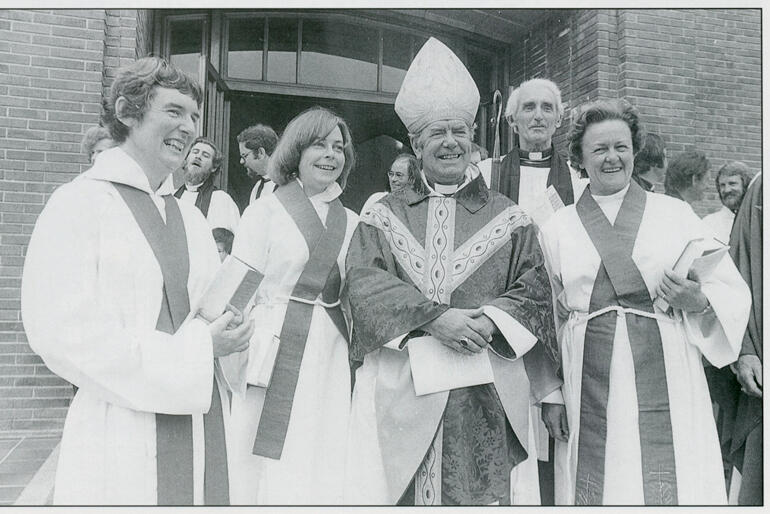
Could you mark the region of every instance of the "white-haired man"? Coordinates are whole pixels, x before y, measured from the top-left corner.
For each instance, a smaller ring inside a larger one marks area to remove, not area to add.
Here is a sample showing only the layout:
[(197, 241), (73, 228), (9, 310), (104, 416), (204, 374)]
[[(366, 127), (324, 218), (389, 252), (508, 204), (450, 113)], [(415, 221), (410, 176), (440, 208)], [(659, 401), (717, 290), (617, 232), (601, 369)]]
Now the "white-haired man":
[[(570, 169), (566, 157), (555, 149), (552, 140), (554, 134), (561, 123), (564, 112), (560, 90), (555, 83), (547, 79), (535, 78), (521, 83), (511, 94), (506, 104), (505, 117), (517, 136), (518, 144), (502, 160), (500, 174), (500, 192), (506, 195), (527, 212), (535, 215), (537, 223), (545, 221), (537, 216), (541, 206), (546, 200), (546, 191), (549, 186), (553, 187), (564, 205), (572, 205), (585, 186), (586, 181), (579, 178), (575, 172)], [(486, 161), (481, 167), (484, 173), (490, 161)]]
[[(502, 159), (500, 173), (500, 191), (515, 202), (539, 224), (544, 223), (552, 211), (553, 204), (548, 199), (547, 190), (552, 186), (564, 205), (572, 205), (585, 188), (587, 180), (580, 178), (570, 167), (566, 157), (557, 151), (553, 144), (553, 137), (562, 120), (564, 108), (558, 86), (549, 79), (535, 78), (521, 83), (511, 94), (506, 104), (505, 117), (517, 137), (518, 144)], [(537, 423), (535, 429), (540, 463), (541, 497), (543, 504), (553, 504), (553, 470), (550, 457), (553, 445), (548, 435), (565, 441), (567, 436), (563, 410), (552, 407), (541, 413), (545, 424)], [(488, 175), (491, 169), (491, 160), (485, 160), (479, 166), (483, 174)], [(533, 416), (540, 417), (539, 408), (533, 406)]]
[(228, 193), (217, 188), (214, 184), (214, 179), (220, 168), (223, 159), (223, 155), (216, 144), (206, 137), (198, 137), (194, 141), (189, 151), (184, 164), (184, 176), (185, 184), (175, 192), (175, 196), (185, 202), (193, 203), (203, 214), (212, 229), (219, 228), (225, 228), (234, 234), (240, 219), (240, 212), (237, 206)]
[[(536, 465), (528, 456), (535, 446), (529, 409), (531, 398), (538, 402), (558, 389), (551, 294), (534, 226), (525, 213), (505, 196), (489, 190), (475, 166), (470, 165), (473, 126), (480, 94), (466, 68), (447, 47), (431, 37), (416, 56), (407, 73), (395, 103), (396, 112), (406, 126), (423, 171), (416, 186), (386, 196), (363, 215), (351, 241), (346, 264), (349, 295), (354, 327), (351, 358), (364, 361), (356, 374), (348, 465), (350, 504), (458, 505), (539, 503)], [(487, 357), (491, 370), (487, 377), (465, 388), (455, 384), (424, 395), (414, 390), (420, 345), (430, 345), (467, 364), (466, 356)]]

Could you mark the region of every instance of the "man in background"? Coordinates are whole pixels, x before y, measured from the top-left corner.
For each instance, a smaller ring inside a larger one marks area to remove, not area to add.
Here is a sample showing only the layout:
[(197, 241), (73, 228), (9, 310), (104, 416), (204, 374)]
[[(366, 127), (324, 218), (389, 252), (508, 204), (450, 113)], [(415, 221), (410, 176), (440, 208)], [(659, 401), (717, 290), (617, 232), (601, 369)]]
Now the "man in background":
[(193, 203), (203, 214), (212, 229), (217, 228), (224, 228), (234, 233), (237, 227), (240, 217), (240, 212), (237, 206), (228, 193), (217, 188), (214, 184), (214, 180), (220, 168), (223, 159), (223, 155), (215, 143), (206, 137), (198, 137), (194, 142), (188, 154), (183, 167), (185, 184), (175, 192), (175, 196), (185, 202)]
[(735, 161), (726, 164), (719, 169), (715, 182), (722, 205), (721, 209), (702, 218), (714, 232), (715, 238), (726, 244), (729, 239), (734, 220), (750, 182), (753, 177), (753, 173), (747, 165), (741, 162)]
[(699, 151), (691, 150), (678, 155), (669, 165), (665, 177), (665, 194), (684, 201), (692, 205), (694, 202), (702, 200), (706, 187), (706, 182), (710, 165), (709, 161), (705, 154)]
[(277, 133), (270, 127), (259, 123), (243, 130), (237, 137), (239, 147), (240, 163), (246, 168), (247, 174), (250, 178), (256, 181), (249, 198), (249, 205), (263, 195), (272, 193), (276, 186), (267, 175), (267, 163), (274, 150), (278, 140)]

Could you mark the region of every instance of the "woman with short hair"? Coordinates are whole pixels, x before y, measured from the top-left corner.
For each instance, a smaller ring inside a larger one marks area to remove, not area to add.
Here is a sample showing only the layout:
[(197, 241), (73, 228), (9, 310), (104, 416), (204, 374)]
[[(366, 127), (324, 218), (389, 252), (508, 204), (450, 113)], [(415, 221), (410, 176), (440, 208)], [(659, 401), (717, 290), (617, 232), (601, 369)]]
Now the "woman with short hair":
[(100, 126), (93, 126), (85, 132), (81, 145), (83, 153), (87, 155), (91, 164), (94, 164), (96, 157), (102, 152), (117, 145), (111, 137), (109, 131), (107, 128)]
[[(568, 442), (556, 441), (556, 503), (585, 505), (614, 504), (726, 504), (726, 497), (719, 443), (701, 358), (721, 367), (736, 360), (746, 325), (750, 301), (749, 292), (730, 259), (723, 258), (711, 275), (700, 277), (676, 275), (671, 269), (689, 241), (709, 235), (709, 230), (685, 202), (643, 190), (631, 177), (643, 130), (636, 110), (624, 101), (589, 103), (576, 118), (569, 141), (572, 163), (587, 171), (590, 183), (576, 204), (560, 209), (541, 229), (541, 242), (552, 283), (564, 381), (563, 391), (568, 422)], [(664, 311), (652, 301), (661, 295), (672, 308)]]
[(232, 501), (238, 504), (341, 504), (351, 387), (348, 360), (348, 326), (338, 298), (344, 282), (344, 261), (350, 239), (359, 218), (338, 200), (354, 162), (352, 139), (346, 122), (329, 110), (316, 107), (303, 112), (288, 124), (268, 164), (268, 175), (280, 186), (273, 195), (260, 198), (245, 210), (235, 238), (232, 255), (254, 267), (260, 276), (252, 317), (257, 326), (248, 351), (234, 359), (229, 376), (233, 385), (231, 445)]

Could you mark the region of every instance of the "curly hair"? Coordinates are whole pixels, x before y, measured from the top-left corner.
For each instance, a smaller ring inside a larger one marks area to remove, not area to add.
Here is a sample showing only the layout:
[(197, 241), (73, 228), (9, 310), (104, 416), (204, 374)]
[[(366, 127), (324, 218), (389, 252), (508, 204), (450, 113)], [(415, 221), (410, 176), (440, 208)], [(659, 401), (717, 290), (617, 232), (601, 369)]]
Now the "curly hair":
[(272, 155), (278, 142), (278, 137), (275, 131), (269, 126), (261, 124), (256, 124), (245, 129), (238, 134), (236, 138), (238, 143), (243, 143), (246, 148), (253, 152), (257, 151), (259, 148), (263, 148), (265, 152), (268, 156)]
[(666, 192), (673, 191), (680, 193), (692, 186), (694, 177), (701, 177), (708, 172), (710, 163), (705, 154), (699, 151), (693, 150), (689, 150), (677, 156), (673, 161), (669, 163), (665, 178), (664, 185)]
[(301, 157), (302, 153), (318, 139), (326, 137), (336, 126), (340, 129), (343, 140), (343, 150), (345, 157), (345, 161), (342, 172), (336, 180), (343, 189), (349, 174), (355, 163), (355, 154), (349, 129), (347, 123), (340, 117), (328, 109), (316, 106), (304, 111), (289, 122), (277, 144), (274, 152), (268, 161), (267, 172), (271, 179), (279, 185), (284, 185), (298, 176)]
[(193, 99), (200, 109), (203, 99), (202, 90), (196, 81), (178, 68), (158, 57), (144, 57), (120, 69), (111, 87), (110, 92), (103, 101), (102, 125), (109, 129), (112, 139), (118, 144), (124, 143), (129, 134), (129, 128), (118, 119), (118, 115), (115, 111), (116, 101), (123, 96), (127, 101), (127, 107), (120, 115), (138, 120), (142, 119), (154, 94), (156, 87), (175, 89)]
[(220, 167), (224, 158), (223, 154), (217, 145), (210, 139), (204, 136), (200, 136), (195, 139), (190, 146), (187, 157), (186, 156), (185, 160), (189, 157), (189, 153), (196, 144), (200, 142), (206, 144), (211, 147), (214, 151), (214, 155), (212, 159), (212, 174), (219, 170)]
[(629, 102), (623, 99), (617, 100), (599, 100), (583, 105), (573, 123), (568, 139), (570, 158), (572, 166), (584, 172), (582, 149), (582, 140), (589, 126), (593, 124), (611, 120), (619, 120), (625, 122), (630, 129), (634, 155), (640, 150), (645, 133), (637, 111)]
[(101, 126), (93, 126), (86, 131), (83, 137), (81, 144), (82, 151), (90, 158), (96, 145), (103, 140), (111, 140), (110, 132), (105, 128)]

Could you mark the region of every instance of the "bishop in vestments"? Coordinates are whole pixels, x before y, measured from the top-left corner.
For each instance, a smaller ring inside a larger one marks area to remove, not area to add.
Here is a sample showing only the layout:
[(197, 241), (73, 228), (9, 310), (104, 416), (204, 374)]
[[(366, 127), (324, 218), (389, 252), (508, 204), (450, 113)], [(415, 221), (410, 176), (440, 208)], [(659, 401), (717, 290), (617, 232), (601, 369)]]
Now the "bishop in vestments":
[[(353, 399), (348, 465), (347, 503), (366, 504), (469, 505), (539, 502), (536, 464), (527, 458), (534, 446), (529, 406), (558, 390), (561, 383), (556, 373), (555, 336), (549, 283), (533, 224), (527, 215), (509, 199), (488, 189), (477, 169), (470, 164), (472, 129), (480, 95), (469, 73), (455, 55), (436, 39), (430, 39), (413, 60), (396, 101), (395, 110), (406, 126), (422, 169), (417, 186), (390, 194), (364, 212), (351, 242), (346, 264), (353, 325), (352, 358), (364, 361), (357, 371)], [(487, 354), (492, 371), (491, 382), (419, 395), (415, 392), (409, 353), (413, 346), (430, 343), (420, 336), (428, 333), (456, 355)], [(511, 469), (527, 460), (528, 472), (514, 474), (515, 483), (511, 485)]]

